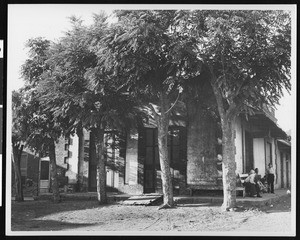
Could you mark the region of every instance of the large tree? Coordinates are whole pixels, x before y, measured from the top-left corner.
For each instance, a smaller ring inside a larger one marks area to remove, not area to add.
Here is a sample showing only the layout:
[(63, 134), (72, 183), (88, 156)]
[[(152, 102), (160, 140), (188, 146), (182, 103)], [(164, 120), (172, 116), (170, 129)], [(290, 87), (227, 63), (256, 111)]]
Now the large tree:
[(58, 187), (56, 158), (55, 145), (62, 133), (62, 130), (67, 126), (63, 126), (40, 102), (39, 99), (40, 95), (37, 89), (40, 83), (46, 75), (51, 70), (46, 62), (49, 56), (50, 41), (40, 38), (29, 39), (26, 45), (29, 49), (29, 57), (22, 66), (22, 76), (25, 81), (25, 87), (19, 91), (22, 96), (22, 106), (21, 110), (26, 113), (26, 134), (24, 138), (25, 145), (39, 153), (40, 156), (49, 156), (50, 162), (51, 187), (53, 194), (53, 202), (60, 202), (60, 197)]
[(14, 172), (14, 179), (16, 195), (15, 198), (16, 201), (24, 201), (23, 193), (20, 164), (21, 162), (21, 156), (23, 151), (24, 145), (24, 141), (27, 135), (27, 123), (28, 119), (26, 110), (23, 106), (22, 100), (22, 96), (19, 92), (13, 91), (12, 94), (12, 147), (13, 151), (12, 156), (12, 160)]
[(118, 79), (120, 88), (125, 89), (135, 96), (140, 99), (141, 105), (146, 105), (156, 122), (158, 130), (158, 139), (159, 155), (162, 178), (162, 183), (164, 198), (164, 203), (162, 207), (170, 207), (174, 206), (172, 180), (170, 170), (170, 163), (168, 155), (168, 131), (170, 116), (174, 107), (178, 101), (182, 88), (181, 84), (184, 79), (191, 77), (196, 72), (195, 69), (198, 65), (194, 63), (196, 56), (190, 47), (189, 38), (177, 34), (177, 30), (174, 24), (175, 11), (171, 10), (157, 11), (115, 11), (118, 21), (110, 29), (107, 35), (102, 41), (103, 43), (98, 52), (99, 64), (105, 68), (99, 68), (99, 71), (103, 70), (114, 78)]
[[(117, 130), (122, 131), (126, 128), (130, 128), (130, 120), (136, 119), (138, 109), (134, 108), (134, 104), (132, 96), (123, 92), (111, 77), (97, 70), (102, 67), (97, 65), (97, 55), (96, 53), (101, 45), (101, 40), (107, 31), (107, 27), (106, 16), (102, 13), (94, 15), (94, 23), (89, 27), (83, 25), (81, 20), (75, 17), (71, 17), (72, 28), (55, 44), (52, 45), (50, 56), (47, 62), (50, 66), (51, 70), (38, 87), (41, 102), (56, 119), (63, 119), (68, 121), (69, 128), (64, 131), (67, 135), (75, 132), (79, 133), (84, 128), (90, 131), (91, 137), (90, 148), (95, 152), (89, 157), (95, 157), (97, 164), (97, 188), (98, 200), (101, 205), (107, 203), (106, 189), (105, 146), (104, 134), (106, 130)], [(83, 161), (79, 159), (79, 163)]]
[(223, 185), (224, 199), (222, 207), (227, 210), (236, 205), (236, 172), (233, 132), (233, 125), (237, 116), (241, 114), (252, 114), (256, 110), (261, 110), (263, 105), (276, 105), (283, 93), (283, 89), (290, 90), (291, 22), (289, 14), (283, 11), (218, 11), (212, 10), (202, 11), (178, 11), (178, 24), (182, 30), (181, 34), (189, 35), (196, 43), (197, 47), (195, 51), (198, 56), (198, 62), (202, 67), (202, 71), (209, 73), (209, 78), (216, 100), (222, 128), (223, 158)]

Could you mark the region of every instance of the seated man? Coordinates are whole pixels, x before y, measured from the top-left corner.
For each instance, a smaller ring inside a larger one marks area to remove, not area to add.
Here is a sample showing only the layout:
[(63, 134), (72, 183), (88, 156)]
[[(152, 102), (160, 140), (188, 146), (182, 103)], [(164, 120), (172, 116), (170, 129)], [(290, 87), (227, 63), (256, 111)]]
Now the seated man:
[(255, 181), (256, 175), (254, 170), (251, 170), (248, 177), (245, 180), (245, 187), (246, 193), (248, 193), (250, 197), (257, 197), (255, 196), (261, 197), (259, 193), (258, 191), (257, 193), (257, 189), (256, 185), (257, 185)]
[(254, 180), (255, 186), (257, 197), (263, 197), (259, 194), (261, 193), (261, 189), (260, 182), (261, 184), (260, 179), (258, 173), (258, 168), (254, 168), (256, 169), (254, 170), (255, 174)]

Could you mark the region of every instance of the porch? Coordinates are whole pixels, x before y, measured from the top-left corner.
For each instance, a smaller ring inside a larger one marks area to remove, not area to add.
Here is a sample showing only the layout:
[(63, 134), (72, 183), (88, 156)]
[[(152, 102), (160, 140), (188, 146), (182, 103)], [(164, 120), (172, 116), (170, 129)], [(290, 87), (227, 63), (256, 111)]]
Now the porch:
[[(258, 207), (275, 203), (277, 201), (282, 197), (286, 195), (288, 189), (275, 189), (275, 194), (267, 193), (262, 194), (262, 198), (257, 198), (237, 196), (237, 206), (252, 206)], [(174, 200), (176, 204), (194, 204), (217, 205), (221, 205), (223, 201), (223, 196), (209, 196), (207, 193), (202, 195), (193, 196), (185, 195), (175, 196)], [(76, 193), (61, 193), (62, 201), (71, 201), (73, 200), (78, 201), (82, 200), (83, 201), (97, 201), (97, 192), (78, 192)], [(121, 193), (109, 192), (107, 194), (109, 203), (118, 203), (122, 204), (122, 202), (133, 196), (128, 194)], [(28, 196), (25, 200), (50, 200), (52, 195), (51, 193), (45, 193), (33, 198)]]

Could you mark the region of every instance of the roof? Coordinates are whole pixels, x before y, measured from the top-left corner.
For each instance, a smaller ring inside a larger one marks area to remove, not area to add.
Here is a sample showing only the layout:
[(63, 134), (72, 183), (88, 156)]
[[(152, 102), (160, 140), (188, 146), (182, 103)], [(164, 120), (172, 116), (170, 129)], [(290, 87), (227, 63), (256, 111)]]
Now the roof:
[(290, 152), (291, 150), (291, 143), (288, 141), (282, 139), (278, 139), (277, 141), (278, 145), (278, 148), (283, 151), (287, 151)]
[(278, 139), (277, 141), (284, 144), (285, 145), (291, 147), (291, 143), (288, 141), (282, 139)]
[(250, 123), (258, 127), (264, 132), (265, 132), (272, 137), (276, 138), (280, 138), (283, 139), (287, 138), (287, 134), (273, 121), (267, 116), (263, 113), (256, 113), (255, 115), (249, 116), (249, 119)]

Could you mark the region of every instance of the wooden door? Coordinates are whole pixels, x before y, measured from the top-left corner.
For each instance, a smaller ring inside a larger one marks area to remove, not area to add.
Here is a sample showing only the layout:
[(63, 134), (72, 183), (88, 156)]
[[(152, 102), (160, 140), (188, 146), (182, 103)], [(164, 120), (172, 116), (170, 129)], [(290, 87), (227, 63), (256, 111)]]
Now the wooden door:
[(254, 165), (253, 160), (253, 139), (250, 133), (246, 131), (245, 132), (245, 151), (246, 169), (246, 173), (249, 173), (250, 170), (253, 169)]
[(96, 155), (95, 142), (95, 138), (92, 133), (93, 132), (90, 132), (90, 136), (89, 157), (89, 191), (94, 192), (98, 191), (97, 190), (97, 168)]
[(144, 173), (144, 193), (151, 193), (155, 192), (156, 188), (156, 169), (158, 165), (159, 167), (158, 145), (157, 134), (157, 129), (153, 129), (149, 128), (145, 130), (145, 138), (146, 136), (145, 143), (145, 150)]
[(49, 163), (49, 159), (45, 160), (41, 159), (40, 164), (40, 178), (39, 189), (41, 193), (44, 193), (49, 192), (50, 182), (50, 176)]

